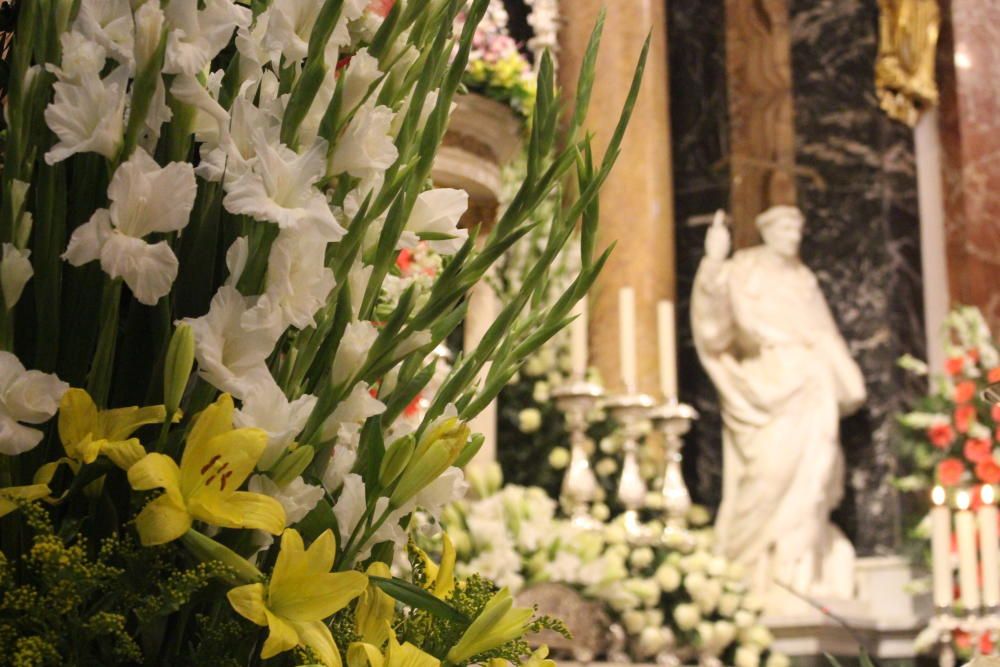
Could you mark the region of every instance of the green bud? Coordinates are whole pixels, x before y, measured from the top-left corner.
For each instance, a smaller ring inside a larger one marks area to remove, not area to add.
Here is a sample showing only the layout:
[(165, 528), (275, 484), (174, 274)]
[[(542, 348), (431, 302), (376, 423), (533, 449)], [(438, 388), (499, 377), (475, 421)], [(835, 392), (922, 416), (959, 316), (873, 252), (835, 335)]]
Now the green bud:
[(462, 451), (454, 463), (455, 467), (464, 467), (472, 460), (482, 447), (485, 441), (485, 435), (477, 433), (472, 435), (468, 443)]
[(384, 488), (392, 484), (402, 473), (412, 458), (416, 443), (414, 436), (411, 434), (398, 439), (390, 445), (382, 460), (379, 473), (379, 484)]
[(396, 508), (400, 507), (435, 480), (454, 464), (469, 438), (469, 426), (452, 418), (445, 421), (423, 438), (417, 447), (409, 464), (401, 476), (397, 485), (390, 497), (390, 506)]
[(193, 365), (195, 344), (193, 331), (189, 325), (181, 324), (176, 328), (168, 346), (163, 371), (163, 382), (164, 402), (168, 416), (174, 415), (178, 409), (189, 379)]
[(230, 582), (237, 585), (257, 582), (263, 579), (262, 573), (251, 563), (227, 547), (195, 530), (190, 529), (181, 537), (181, 541), (196, 558), (202, 562), (219, 561), (233, 570), (234, 576)]
[(270, 475), (275, 484), (282, 488), (302, 474), (312, 461), (315, 453), (314, 447), (309, 446), (301, 446), (282, 457), (280, 461), (271, 470)]

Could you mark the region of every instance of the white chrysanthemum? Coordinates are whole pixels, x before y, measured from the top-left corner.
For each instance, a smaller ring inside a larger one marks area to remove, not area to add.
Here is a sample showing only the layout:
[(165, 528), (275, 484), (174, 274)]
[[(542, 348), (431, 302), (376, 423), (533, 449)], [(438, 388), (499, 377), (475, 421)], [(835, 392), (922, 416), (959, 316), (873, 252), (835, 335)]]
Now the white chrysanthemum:
[(29, 260), (30, 250), (20, 250), (10, 243), (2, 243), (2, 260), (0, 260), (0, 287), (2, 291), (5, 305), (8, 310), (14, 307), (19, 300), (27, 281), (33, 276), (33, 268)]
[(34, 448), (42, 440), (43, 432), (18, 423), (39, 424), (46, 422), (57, 412), (60, 400), (69, 386), (55, 375), (33, 370), (27, 371), (15, 355), (6, 351), (0, 351), (0, 454), (13, 456)]
[(193, 170), (189, 163), (173, 162), (163, 169), (140, 147), (132, 157), (117, 169), (108, 188), (109, 209), (98, 209), (88, 222), (74, 230), (63, 258), (75, 266), (99, 259), (103, 270), (114, 278), (122, 277), (140, 303), (152, 305), (169, 292), (177, 273), (178, 261), (169, 245), (164, 240), (151, 245), (142, 238), (153, 232), (167, 233), (180, 230), (187, 225), (195, 197), (196, 185)]
[(313, 186), (325, 173), (326, 142), (318, 141), (302, 155), (297, 154), (286, 146), (269, 143), (263, 136), (258, 135), (254, 138), (256, 157), (252, 169), (226, 185), (225, 207), (230, 213), (248, 215), (258, 220), (273, 222), (283, 229), (303, 229), (310, 226), (327, 241), (336, 241), (343, 237), (345, 230), (336, 222), (323, 193)]
[(292, 443), (305, 426), (317, 402), (317, 397), (306, 393), (293, 401), (289, 401), (276, 383), (264, 381), (244, 398), (241, 408), (234, 413), (234, 425), (239, 428), (246, 427), (260, 428), (268, 433), (268, 441), (263, 454), (257, 464), (259, 470), (269, 470)]
[(207, 66), (210, 62), (228, 43), (236, 28), (249, 26), (252, 14), (249, 8), (237, 5), (233, 0), (204, 0), (204, 7), (199, 10), (199, 0), (172, 0), (164, 9), (169, 31), (163, 71), (169, 74), (184, 74), (195, 75)]
[(282, 331), (262, 329), (250, 331), (243, 328), (241, 320), (248, 307), (246, 299), (231, 285), (223, 285), (213, 297), (208, 313), (198, 318), (188, 318), (183, 321), (191, 326), (195, 337), (195, 353), (201, 377), (220, 390), (228, 392), (240, 399), (245, 399), (260, 387), (274, 382), (265, 363)]
[(465, 191), (451, 188), (437, 188), (423, 192), (417, 197), (400, 241), (403, 247), (415, 247), (423, 235), (431, 235), (426, 242), (432, 251), (444, 255), (455, 254), (462, 246), (468, 237), (468, 230), (458, 228), (458, 223), (468, 207), (468, 195)]
[(373, 101), (370, 100), (359, 108), (339, 139), (334, 149), (330, 171), (334, 174), (346, 173), (364, 180), (369, 180), (390, 167), (398, 158), (398, 151), (389, 132), (393, 117), (392, 110), (384, 106), (375, 106)]
[(74, 23), (73, 28), (105, 49), (109, 55), (119, 63), (131, 68), (133, 64), (134, 27), (132, 9), (128, 0), (82, 0)]
[(45, 108), (44, 117), (47, 125), (60, 140), (44, 156), (46, 164), (53, 165), (77, 153), (95, 152), (109, 159), (116, 157), (122, 143), (124, 128), (124, 110), (128, 77), (127, 67), (120, 66), (103, 79), (93, 73), (85, 73), (77, 81), (58, 81), (52, 85), (55, 92), (53, 101)]

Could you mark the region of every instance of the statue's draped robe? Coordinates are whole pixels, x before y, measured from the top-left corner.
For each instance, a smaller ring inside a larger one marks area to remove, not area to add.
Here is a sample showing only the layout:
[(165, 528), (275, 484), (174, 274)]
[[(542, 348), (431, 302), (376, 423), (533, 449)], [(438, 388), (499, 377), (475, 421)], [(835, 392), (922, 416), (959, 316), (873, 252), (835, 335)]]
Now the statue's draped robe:
[(835, 325), (813, 273), (800, 262), (782, 259), (762, 246), (737, 252), (730, 261), (704, 260), (696, 276), (692, 305), (692, 324), (698, 353), (720, 396), (724, 428), (723, 497), (716, 525), (720, 548), (725, 555), (748, 567), (758, 592), (773, 591), (771, 581), (777, 579), (803, 593), (840, 598), (851, 598), (854, 549), (828, 517), (844, 495), (844, 458), (839, 442), (839, 418), (856, 409), (866, 399), (863, 378)]

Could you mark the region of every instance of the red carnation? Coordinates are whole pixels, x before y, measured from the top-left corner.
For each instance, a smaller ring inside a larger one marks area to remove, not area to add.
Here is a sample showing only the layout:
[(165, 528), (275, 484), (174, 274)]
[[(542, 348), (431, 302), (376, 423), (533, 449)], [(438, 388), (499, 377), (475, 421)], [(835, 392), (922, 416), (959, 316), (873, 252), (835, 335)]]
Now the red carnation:
[(1000, 466), (991, 458), (976, 464), (975, 470), (976, 476), (983, 482), (987, 484), (995, 484), (1000, 483)]
[(951, 425), (946, 422), (940, 422), (929, 427), (927, 433), (928, 437), (933, 445), (939, 448), (945, 449), (951, 444), (955, 437), (954, 431)]
[(965, 470), (965, 466), (963, 462), (956, 458), (949, 458), (941, 461), (937, 467), (937, 474), (939, 482), (943, 485), (948, 486), (953, 486), (959, 483)]
[(945, 365), (945, 369), (948, 374), (954, 376), (959, 374), (963, 369), (965, 362), (964, 357), (952, 357), (948, 358)]
[(987, 378), (988, 382), (991, 383), (1000, 382), (1000, 365), (988, 371)]
[(956, 430), (960, 433), (964, 433), (968, 432), (970, 424), (974, 421), (976, 414), (975, 407), (969, 404), (964, 404), (956, 407), (954, 414), (954, 422)]
[(978, 463), (992, 459), (992, 443), (988, 439), (970, 438), (965, 443), (963, 452), (966, 459), (973, 463)]
[(954, 399), (956, 403), (967, 403), (972, 400), (976, 392), (976, 386), (975, 381), (967, 380), (956, 385), (955, 390)]

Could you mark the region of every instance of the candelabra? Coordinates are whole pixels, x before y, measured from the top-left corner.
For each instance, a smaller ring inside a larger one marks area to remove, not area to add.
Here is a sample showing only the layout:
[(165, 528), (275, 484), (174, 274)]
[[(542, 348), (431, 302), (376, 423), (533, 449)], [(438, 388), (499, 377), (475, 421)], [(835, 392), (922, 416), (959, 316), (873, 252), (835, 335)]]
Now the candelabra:
[(685, 483), (681, 466), (683, 458), (681, 453), (684, 435), (690, 430), (691, 422), (699, 417), (697, 411), (689, 405), (679, 402), (676, 398), (672, 398), (650, 412), (650, 417), (654, 426), (663, 436), (665, 452), (665, 460), (661, 493), (664, 512), (664, 540), (669, 542), (675, 537), (689, 537), (686, 528), (686, 517), (691, 505), (691, 498)]
[(645, 535), (639, 519), (639, 510), (645, 507), (647, 487), (640, 473), (637, 454), (640, 440), (643, 434), (643, 422), (648, 419), (650, 410), (656, 405), (654, 399), (645, 393), (630, 392), (610, 398), (605, 404), (621, 427), (623, 439), (623, 463), (618, 489), (618, 498), (625, 508), (625, 526), (631, 540), (635, 542), (647, 541), (651, 536)]
[(557, 406), (564, 414), (570, 437), (571, 452), (570, 461), (561, 486), (560, 503), (574, 525), (587, 529), (599, 529), (602, 525), (589, 514), (590, 505), (596, 497), (597, 481), (591, 466), (586, 434), (587, 422), (587, 414), (603, 395), (603, 389), (598, 385), (582, 380), (577, 380), (553, 390), (552, 395)]

